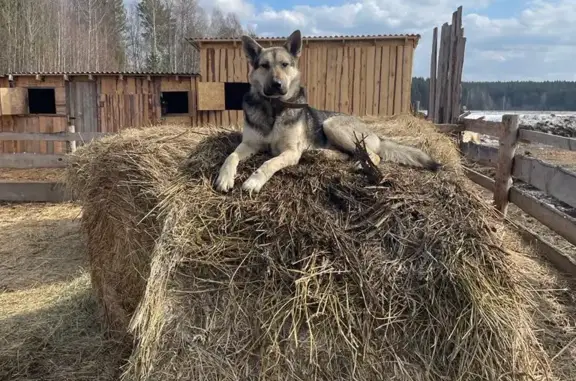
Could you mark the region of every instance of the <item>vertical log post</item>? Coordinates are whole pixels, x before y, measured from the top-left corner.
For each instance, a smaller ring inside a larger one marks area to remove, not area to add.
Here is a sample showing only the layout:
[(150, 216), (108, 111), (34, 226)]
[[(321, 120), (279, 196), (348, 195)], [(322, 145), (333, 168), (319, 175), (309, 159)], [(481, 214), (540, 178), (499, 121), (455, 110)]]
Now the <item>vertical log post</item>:
[(503, 130), (499, 142), (498, 160), (496, 170), (494, 192), (494, 207), (504, 215), (506, 215), (509, 201), (509, 191), (512, 185), (512, 173), (514, 157), (518, 140), (518, 130), (519, 120), (518, 115), (507, 115), (502, 116)]
[(431, 57), (430, 77), (429, 86), (429, 93), (428, 104), (427, 119), (432, 122), (436, 122), (435, 108), (436, 90), (437, 67), (438, 55), (437, 49), (438, 39), (438, 29), (436, 26), (433, 30), (433, 39)]
[[(68, 140), (66, 143), (66, 147), (67, 153), (73, 153), (76, 149), (76, 141), (74, 140)], [(67, 126), (67, 133), (75, 133), (75, 126), (72, 124), (71, 124)]]

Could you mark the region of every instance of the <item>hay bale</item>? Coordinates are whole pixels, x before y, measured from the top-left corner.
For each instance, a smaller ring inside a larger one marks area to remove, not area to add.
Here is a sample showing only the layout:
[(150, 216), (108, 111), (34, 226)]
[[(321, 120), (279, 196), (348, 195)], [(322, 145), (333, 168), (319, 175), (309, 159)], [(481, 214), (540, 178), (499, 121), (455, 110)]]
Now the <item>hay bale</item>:
[[(239, 142), (240, 134), (219, 132), (200, 141), (182, 164), (184, 145), (173, 139), (157, 145), (153, 139), (140, 140), (138, 144), (126, 144), (121, 136), (99, 144), (130, 148), (128, 153), (115, 150), (115, 159), (94, 155), (86, 172), (74, 178), (106, 178), (106, 170), (112, 171), (111, 188), (95, 203), (85, 196), (81, 197), (90, 207), (84, 210), (85, 230), (97, 249), (91, 255), (107, 256), (98, 263), (100, 276), (119, 281), (128, 291), (116, 289), (108, 303), (125, 306), (124, 312), (135, 311), (131, 327), (136, 343), (124, 377), (128, 380), (179, 379), (230, 380), (246, 379), (367, 380), (516, 380), (523, 375), (537, 379), (549, 374), (549, 359), (535, 336), (531, 312), (536, 303), (531, 292), (514, 282), (515, 265), (496, 233), (503, 229), (496, 215), (475, 196), (456, 161), (444, 171), (433, 173), (388, 163), (381, 166), (386, 181), (377, 185), (369, 183), (365, 175), (352, 171), (352, 164), (328, 162), (311, 152), (304, 155), (299, 166), (283, 170), (272, 178), (258, 196), (250, 199), (236, 187), (228, 196), (214, 191), (211, 185), (223, 160)], [(429, 153), (444, 151), (446, 158), (457, 157), (456, 146), (427, 127), (416, 129), (416, 137)], [(154, 171), (142, 168), (163, 145), (174, 146), (178, 154), (165, 155)], [(238, 185), (266, 158), (257, 155), (239, 166)], [(101, 180), (83, 188), (84, 194), (97, 195)], [(143, 134), (174, 136), (175, 132), (152, 128)], [(123, 232), (125, 222), (139, 233)], [(113, 229), (103, 225), (117, 219)], [(103, 167), (101, 176), (92, 172)], [(404, 126), (404, 134), (413, 132)]]
[(160, 232), (160, 226), (157, 222), (155, 208), (158, 202), (158, 196), (171, 182), (177, 171), (176, 163), (184, 159), (195, 144), (204, 137), (222, 129), (209, 127), (193, 130), (185, 126), (172, 125), (146, 129), (129, 129), (116, 136), (112, 136), (84, 145), (71, 155), (65, 178), (68, 190), (79, 199), (83, 207), (82, 227), (86, 237), (92, 282), (110, 330), (122, 336), (127, 332), (129, 321), (142, 295), (148, 275), (153, 245)]

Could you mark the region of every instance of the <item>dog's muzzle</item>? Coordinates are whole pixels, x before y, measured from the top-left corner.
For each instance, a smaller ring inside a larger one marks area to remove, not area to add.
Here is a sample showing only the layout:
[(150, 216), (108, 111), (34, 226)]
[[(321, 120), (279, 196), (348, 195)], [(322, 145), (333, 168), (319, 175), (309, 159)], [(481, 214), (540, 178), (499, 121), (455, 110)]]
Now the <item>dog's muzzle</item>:
[(267, 85), (264, 89), (264, 95), (269, 96), (281, 96), (286, 95), (287, 91), (286, 87), (283, 82), (277, 79), (272, 79)]

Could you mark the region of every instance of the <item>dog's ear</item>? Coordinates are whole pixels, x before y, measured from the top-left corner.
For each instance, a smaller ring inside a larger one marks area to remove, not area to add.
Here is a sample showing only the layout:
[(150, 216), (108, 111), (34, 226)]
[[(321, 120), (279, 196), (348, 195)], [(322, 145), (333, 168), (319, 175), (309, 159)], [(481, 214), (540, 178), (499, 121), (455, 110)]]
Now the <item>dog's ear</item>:
[(302, 41), (301, 34), (300, 30), (295, 30), (288, 38), (284, 45), (284, 46), (293, 57), (298, 58), (299, 58), (300, 55), (302, 50)]
[(254, 39), (247, 35), (243, 35), (241, 38), (243, 50), (248, 60), (253, 64), (254, 64), (260, 54), (262, 50), (262, 46), (255, 41)]

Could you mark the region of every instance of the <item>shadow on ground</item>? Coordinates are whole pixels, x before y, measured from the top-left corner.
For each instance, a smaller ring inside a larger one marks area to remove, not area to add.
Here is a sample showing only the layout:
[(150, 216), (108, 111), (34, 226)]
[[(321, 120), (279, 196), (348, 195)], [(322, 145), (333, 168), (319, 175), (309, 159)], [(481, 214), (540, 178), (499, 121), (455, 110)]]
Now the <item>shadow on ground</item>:
[(80, 233), (78, 216), (81, 211), (78, 207), (68, 204), (43, 206), (37, 205), (20, 205), (8, 206), (4, 205), (0, 207), (0, 292), (15, 292), (72, 279), (75, 274), (86, 265), (86, 258), (84, 244)]
[(60, 285), (56, 284), (25, 291), (29, 299), (39, 299), (32, 310), (29, 303), (22, 303), (23, 311), (12, 310), (0, 318), (0, 380), (75, 380), (117, 380), (122, 359), (127, 357), (126, 347), (107, 338), (97, 310), (97, 305), (90, 286), (89, 275), (84, 273), (71, 282)]

